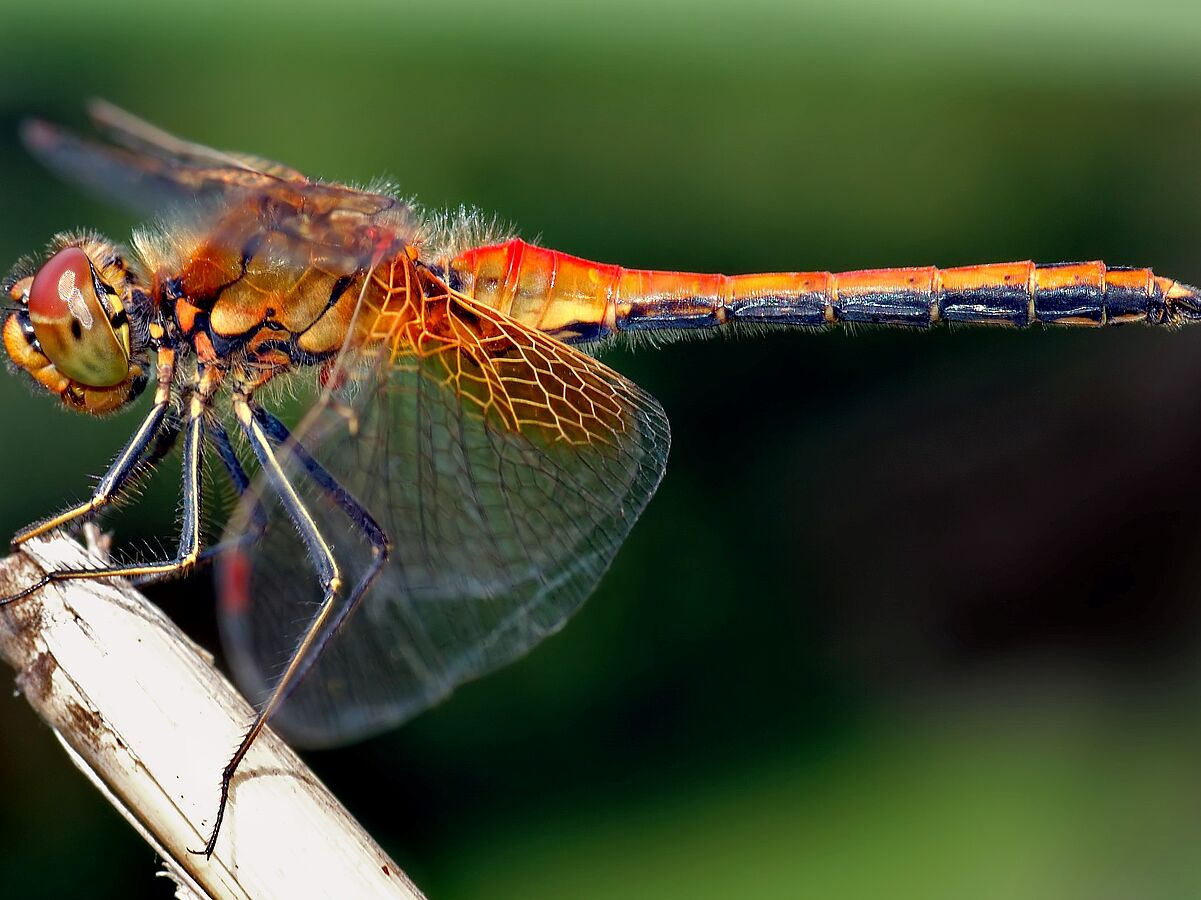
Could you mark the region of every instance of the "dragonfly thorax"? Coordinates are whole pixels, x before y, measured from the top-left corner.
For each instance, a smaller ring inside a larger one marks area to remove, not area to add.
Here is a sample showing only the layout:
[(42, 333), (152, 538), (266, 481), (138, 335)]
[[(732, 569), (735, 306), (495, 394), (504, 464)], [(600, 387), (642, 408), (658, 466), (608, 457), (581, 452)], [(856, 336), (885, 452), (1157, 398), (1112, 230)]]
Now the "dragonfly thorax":
[(72, 408), (100, 416), (126, 406), (141, 393), (147, 382), (143, 337), (131, 321), (130, 311), (145, 307), (137, 295), (138, 276), (131, 270), (125, 254), (112, 243), (96, 235), (60, 235), (51, 243), (44, 261), (35, 267), (28, 260), (18, 264), (3, 284), (12, 306), (3, 324), (3, 345), (12, 364)]

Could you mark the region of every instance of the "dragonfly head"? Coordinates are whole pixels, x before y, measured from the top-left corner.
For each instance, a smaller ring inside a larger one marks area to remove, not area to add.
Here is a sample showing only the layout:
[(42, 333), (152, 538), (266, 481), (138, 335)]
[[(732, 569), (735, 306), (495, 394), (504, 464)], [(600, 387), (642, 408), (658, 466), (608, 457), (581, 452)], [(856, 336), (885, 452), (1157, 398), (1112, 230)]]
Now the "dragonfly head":
[(61, 235), (53, 241), (40, 266), (29, 260), (20, 261), (3, 283), (8, 312), (2, 327), (3, 346), (12, 364), (29, 375), (40, 386), (58, 396), (67, 407), (102, 416), (125, 406), (138, 396), (147, 384), (146, 365), (141, 346), (145, 341), (132, 330), (129, 310), (134, 307), (134, 293), (138, 280), (117, 247), (97, 235)]

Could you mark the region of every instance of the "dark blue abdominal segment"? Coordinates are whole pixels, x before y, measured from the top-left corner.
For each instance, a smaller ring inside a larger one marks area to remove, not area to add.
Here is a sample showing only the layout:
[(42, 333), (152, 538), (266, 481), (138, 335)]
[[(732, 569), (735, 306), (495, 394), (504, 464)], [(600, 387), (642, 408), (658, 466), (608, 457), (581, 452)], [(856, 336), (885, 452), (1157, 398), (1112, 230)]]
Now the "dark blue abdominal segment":
[[(825, 327), (845, 322), (927, 328), (940, 322), (1021, 327), (1036, 323), (1092, 327), (1133, 322), (1174, 325), (1201, 318), (1201, 295), (1195, 290), (1170, 279), (1157, 277), (1147, 268), (1109, 268), (1100, 262), (1040, 264), (1021, 262), (942, 269), (931, 267), (869, 270), (841, 273), (792, 273), (715, 277), (713, 292), (700, 296), (649, 295), (622, 303), (615, 324), (618, 332), (695, 330), (733, 323), (794, 327)], [(670, 284), (701, 277), (663, 273), (664, 282)], [(649, 281), (662, 273), (646, 273)]]

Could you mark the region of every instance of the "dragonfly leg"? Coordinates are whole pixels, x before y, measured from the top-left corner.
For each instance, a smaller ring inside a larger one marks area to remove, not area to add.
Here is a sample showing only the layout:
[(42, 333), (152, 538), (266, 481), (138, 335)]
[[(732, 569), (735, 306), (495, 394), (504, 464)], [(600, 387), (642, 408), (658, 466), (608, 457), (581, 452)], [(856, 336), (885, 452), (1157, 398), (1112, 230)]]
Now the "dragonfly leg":
[[(133, 480), (142, 476), (149, 472), (175, 448), (182, 430), (182, 425), (176, 417), (167, 417), (152, 445), (145, 453), (125, 486), (128, 487)], [(94, 553), (98, 553), (105, 559), (111, 558), (112, 534), (104, 531), (94, 522), (85, 518), (82, 530), (85, 540), (85, 545)], [(135, 578), (134, 585), (139, 582)]]
[(182, 424), (176, 417), (166, 417), (158, 433), (142, 457), (132, 477), (134, 477), (151, 469), (170, 454), (177, 444), (182, 430)]
[[(238, 496), (242, 498), (249, 486), (249, 479), (234, 450), (227, 431), (218, 421), (210, 421), (206, 428), (206, 436), (224, 466)], [(261, 503), (256, 502), (251, 514), (248, 529), (237, 538), (223, 540), (217, 544), (203, 549), (196, 560), (197, 567), (210, 562), (222, 554), (257, 540), (267, 529), (267, 514)], [(176, 572), (135, 577), (132, 582), (139, 587), (167, 580)]]
[[(385, 532), (365, 508), (314, 458), (290, 434), (286, 427), (275, 416), (248, 400), (235, 398), (235, 411), (257, 457), (289, 515), (300, 530), (322, 582), (324, 599), (282, 676), (222, 774), (221, 794), (215, 824), (203, 852), (209, 857), (213, 853), (227, 803), (232, 778), (253, 742), (274, 712), (310, 671), (327, 644), (358, 607), (388, 558), (391, 546)], [(300, 465), (308, 477), (337, 504), (373, 546), (373, 561), (342, 603), (335, 604), (341, 578), (331, 552), (285, 474), (269, 444), (278, 445)]]
[(256, 716), (251, 726), (222, 773), (219, 803), (212, 830), (201, 853), (210, 858), (215, 848), (227, 805), (233, 777), (250, 748), (295, 681), (297, 674), (307, 667), (305, 661), (332, 614), (341, 584), (341, 577), (331, 547), (321, 534), (312, 516), (298, 495), (272, 448), (272, 441), (262, 422), (255, 416), (248, 397), (241, 392), (233, 395), (233, 411), (259, 464), (289, 517), (299, 531), (308, 555), (316, 570), (323, 593), (323, 601), (271, 694)]
[(281, 699), (297, 688), (320, 657), (328, 643), (355, 612), (390, 556), (391, 550), (391, 539), (366, 508), (343, 486), (298, 442), (294, 440), (284, 424), (262, 407), (252, 405), (253, 413), (273, 442), (284, 447), (325, 495), (334, 501), (370, 544), (372, 549), (372, 560), (344, 601), (323, 628)]
[(256, 404), (251, 404), (253, 414), (263, 427), (272, 442), (285, 448), (289, 455), (296, 459), (306, 473), (322, 491), (335, 501), (355, 526), (359, 528), (377, 553), (386, 557), (390, 549), (390, 541), (383, 529), (365, 507), (322, 466), (315, 458), (311, 456), (301, 443), (294, 441), (286, 426), (275, 416)]
[(0, 600), (0, 605), (18, 600), (52, 583), (69, 580), (95, 579), (117, 577), (159, 576), (171, 575), (189, 570), (196, 562), (200, 550), (201, 450), (206, 412), (211, 391), (202, 390), (193, 393), (184, 432), (183, 473), (181, 531), (177, 554), (173, 559), (165, 561), (81, 569), (69, 569), (50, 572), (15, 595)]
[(62, 527), (82, 517), (87, 517), (110, 504), (142, 466), (148, 450), (164, 428), (164, 421), (171, 402), (174, 361), (173, 351), (163, 349), (159, 354), (156, 395), (152, 409), (105, 473), (88, 500), (28, 527), (13, 538), (10, 545), (14, 549), (31, 539)]

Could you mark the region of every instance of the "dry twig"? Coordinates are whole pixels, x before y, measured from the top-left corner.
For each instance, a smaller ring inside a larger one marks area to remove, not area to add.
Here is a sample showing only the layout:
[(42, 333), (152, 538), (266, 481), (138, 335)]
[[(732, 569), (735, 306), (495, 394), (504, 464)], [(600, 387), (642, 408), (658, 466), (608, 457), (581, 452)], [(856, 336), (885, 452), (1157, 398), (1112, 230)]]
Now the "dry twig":
[[(189, 851), (203, 846), (216, 809), (220, 771), (252, 717), (252, 709), (212, 665), (212, 660), (142, 596), (124, 583), (77, 581), (53, 586), (0, 610), (0, 656), (14, 666), (21, 691), (40, 716), (51, 725), (74, 762), (159, 853), (183, 897), (244, 898), (364, 897), (421, 898), (419, 890), (280, 739), (268, 730), (258, 739), (235, 779), (220, 840), (211, 861)], [(12, 594), (47, 570), (87, 564), (86, 550), (63, 537), (30, 543), (22, 553), (0, 562), (0, 596)]]

